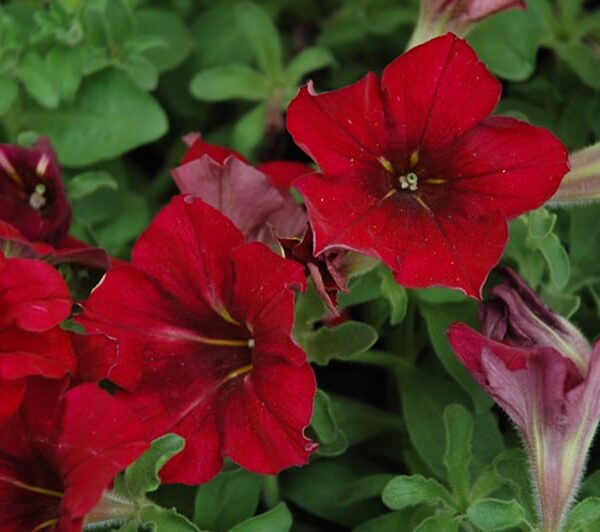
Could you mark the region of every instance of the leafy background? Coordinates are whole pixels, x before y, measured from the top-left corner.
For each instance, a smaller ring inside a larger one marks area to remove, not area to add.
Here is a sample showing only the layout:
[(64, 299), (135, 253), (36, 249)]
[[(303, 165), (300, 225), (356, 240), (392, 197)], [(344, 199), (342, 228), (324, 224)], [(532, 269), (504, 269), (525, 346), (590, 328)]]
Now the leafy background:
[[(405, 49), (418, 15), (417, 0), (264, 0), (259, 2), (171, 0), (11, 0), (0, 5), (0, 141), (30, 144), (40, 135), (48, 135), (57, 149), (75, 214), (74, 235), (126, 259), (135, 238), (175, 190), (169, 172), (186, 149), (180, 137), (191, 131), (201, 131), (207, 140), (235, 148), (256, 162), (274, 159), (306, 160), (285, 131), (285, 108), (301, 84), (310, 77), (318, 90), (335, 89), (361, 78), (369, 69), (378, 72)], [(174, 436), (155, 443), (155, 448), (115, 485), (138, 501), (138, 518), (122, 529), (135, 530), (140, 524), (163, 530), (308, 531), (330, 530), (385, 531), (531, 530), (534, 516), (525, 460), (514, 430), (453, 356), (444, 334), (449, 323), (459, 319), (476, 325), (476, 303), (445, 289), (404, 290), (381, 265), (351, 282), (351, 293), (340, 298), (346, 321), (336, 325), (311, 289), (298, 300), (295, 334), (315, 365), (319, 387), (310, 434), (322, 444), (315, 459), (306, 468), (289, 470), (277, 478), (254, 475), (229, 464), (217, 478), (198, 488), (157, 485), (156, 470), (182, 446)], [(600, 138), (600, 11), (593, 0), (527, 0), (528, 11), (508, 11), (482, 22), (467, 38), (491, 71), (503, 81), (503, 98), (498, 111), (550, 128), (574, 151)], [(542, 209), (513, 221), (504, 261), (514, 266), (554, 309), (573, 320), (594, 340), (600, 329), (600, 207), (594, 204)], [(599, 530), (600, 457), (593, 452), (580, 502), (567, 525), (567, 530)], [(178, 510), (157, 510), (150, 499)]]

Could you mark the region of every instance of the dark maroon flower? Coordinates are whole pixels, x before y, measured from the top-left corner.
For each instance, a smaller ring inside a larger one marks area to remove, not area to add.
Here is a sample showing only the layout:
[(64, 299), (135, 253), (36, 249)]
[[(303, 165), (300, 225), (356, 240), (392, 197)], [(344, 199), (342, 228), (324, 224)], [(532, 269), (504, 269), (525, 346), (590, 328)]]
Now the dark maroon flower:
[(305, 354), (292, 340), (291, 332), (294, 316), (294, 294), (291, 289), (305, 287), (302, 267), (278, 256), (260, 242), (245, 243), (241, 232), (218, 211), (199, 199), (177, 196), (160, 212), (133, 248), (132, 265), (112, 268), (84, 305), (84, 313), (78, 319), (88, 332), (106, 334), (117, 342), (118, 359), (109, 372), (109, 379), (131, 392), (121, 395), (141, 417), (151, 439), (171, 431), (186, 437), (186, 447), (160, 471), (164, 481), (194, 484), (208, 480), (220, 470), (224, 455), (254, 472), (273, 474), (293, 465), (304, 464), (316, 446), (302, 434), (310, 421), (315, 387), (314, 376)]
[(305, 198), (315, 242), (315, 256), (335, 247), (349, 249), (383, 260), (393, 271), (399, 283), (413, 288), (439, 285), (457, 288), (474, 297), (480, 297), (481, 286), (500, 257), (507, 241), (507, 220), (543, 204), (554, 193), (567, 169), (567, 150), (550, 132), (509, 117), (489, 116), (499, 99), (500, 87), (466, 42), (449, 33), (413, 49), (389, 64), (380, 79), (372, 72), (352, 86), (318, 95), (310, 87), (302, 89), (288, 109), (288, 127), (297, 144), (319, 164), (324, 175), (314, 174), (302, 177), (294, 183)]
[(2, 219), (14, 226), (29, 240), (46, 242), (55, 245), (65, 237), (70, 226), (72, 214), (61, 178), (60, 169), (54, 152), (47, 138), (41, 138), (33, 148), (26, 148), (16, 145), (4, 144), (0, 146), (0, 211)]
[(530, 454), (539, 501), (542, 530), (560, 530), (562, 521), (577, 489), (583, 473), (586, 455), (600, 418), (600, 343), (593, 348), (575, 327), (565, 319), (551, 311), (529, 287), (513, 272), (508, 271), (508, 281), (492, 291), (496, 298), (480, 306), (483, 335), (461, 323), (452, 324), (448, 332), (450, 341), (455, 353), (471, 374), (512, 419), (523, 436)]
[(21, 402), (31, 376), (41, 376), (52, 379), (62, 378), (66, 373), (75, 371), (75, 361), (67, 333), (58, 326), (70, 315), (72, 304), (68, 288), (59, 273), (49, 265), (41, 261), (25, 259), (7, 259), (0, 252), (0, 391), (2, 399), (0, 403), (0, 425), (15, 412)]
[(141, 425), (124, 404), (92, 384), (82, 385), (66, 391), (68, 380), (54, 381), (36, 379), (34, 385), (29, 388), (20, 410), (0, 430), (0, 530), (13, 532), (39, 531), (74, 532), (81, 530), (84, 516), (92, 510), (117, 473), (138, 457), (149, 445)]

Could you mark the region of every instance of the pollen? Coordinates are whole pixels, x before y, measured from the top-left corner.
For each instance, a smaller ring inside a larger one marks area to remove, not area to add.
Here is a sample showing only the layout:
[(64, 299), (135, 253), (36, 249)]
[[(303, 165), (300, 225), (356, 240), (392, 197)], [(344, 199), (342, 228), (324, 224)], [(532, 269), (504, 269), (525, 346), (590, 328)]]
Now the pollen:
[(47, 201), (44, 195), (45, 195), (47, 189), (45, 185), (39, 182), (34, 189), (34, 192), (30, 195), (29, 199), (29, 203), (32, 208), (39, 210), (45, 205)]
[(401, 190), (417, 191), (418, 187), (418, 178), (417, 174), (413, 172), (409, 172), (408, 174), (399, 176), (399, 181)]

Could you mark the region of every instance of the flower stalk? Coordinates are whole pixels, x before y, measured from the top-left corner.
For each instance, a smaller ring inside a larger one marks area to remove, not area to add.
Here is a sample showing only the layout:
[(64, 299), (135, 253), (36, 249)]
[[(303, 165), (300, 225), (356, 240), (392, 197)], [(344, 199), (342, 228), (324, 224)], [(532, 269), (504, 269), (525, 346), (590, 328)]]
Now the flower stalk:
[(600, 142), (589, 147), (571, 154), (569, 160), (571, 170), (565, 177), (556, 193), (549, 201), (549, 205), (562, 206), (600, 200)]

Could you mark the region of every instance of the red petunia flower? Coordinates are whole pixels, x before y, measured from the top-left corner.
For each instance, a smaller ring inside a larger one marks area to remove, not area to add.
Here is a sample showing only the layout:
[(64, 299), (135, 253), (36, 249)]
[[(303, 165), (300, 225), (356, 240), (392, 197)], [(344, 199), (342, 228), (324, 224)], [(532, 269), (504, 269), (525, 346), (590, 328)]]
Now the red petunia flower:
[(59, 273), (49, 265), (41, 261), (25, 259), (7, 259), (0, 252), (0, 425), (16, 411), (23, 398), (29, 377), (36, 376), (57, 379), (75, 370), (75, 360), (67, 333), (58, 326), (70, 315), (72, 304), (68, 288)]
[(306, 214), (302, 206), (298, 205), (290, 192), (293, 183), (298, 177), (312, 172), (312, 168), (302, 163), (283, 161), (273, 161), (254, 167), (237, 151), (204, 142), (198, 133), (188, 135), (185, 139), (191, 146), (182, 159), (182, 165), (172, 170), (173, 177), (180, 191), (200, 198), (222, 212), (237, 225), (247, 240), (257, 240), (270, 245), (274, 243), (274, 235), (286, 237), (298, 237), (302, 235), (306, 224)]
[(507, 220), (542, 205), (554, 193), (567, 169), (567, 150), (550, 132), (509, 117), (489, 116), (499, 99), (500, 87), (466, 42), (449, 33), (411, 50), (388, 65), (381, 80), (373, 73), (347, 88), (316, 95), (310, 86), (301, 90), (288, 109), (288, 127), (297, 144), (319, 164), (324, 175), (314, 174), (300, 178), (295, 184), (305, 197), (309, 218), (314, 232), (315, 256), (337, 246), (380, 258), (392, 269), (398, 282), (408, 287), (445, 286), (457, 288), (474, 297), (480, 297), (481, 286), (500, 257), (507, 240)]
[(306, 281), (301, 267), (276, 255), (260, 242), (245, 243), (241, 232), (219, 212), (199, 199), (177, 196), (163, 209), (134, 246), (131, 266), (121, 266), (111, 269), (84, 306), (84, 313), (77, 320), (90, 332), (105, 333), (118, 342), (117, 364), (109, 371), (109, 379), (132, 392), (122, 395), (141, 417), (151, 438), (173, 431), (186, 438), (186, 447), (160, 471), (164, 481), (194, 484), (208, 480), (220, 470), (224, 455), (254, 472), (272, 474), (290, 466), (304, 464), (315, 445), (302, 434), (310, 421), (315, 385), (314, 375), (304, 353), (292, 340), (291, 332), (294, 316), (294, 295), (290, 288), (303, 288)]
[(55, 264), (74, 262), (106, 270), (110, 262), (105, 251), (88, 245), (68, 236), (72, 213), (62, 181), (60, 169), (54, 152), (47, 138), (41, 138), (33, 148), (26, 148), (16, 145), (4, 144), (0, 145), (0, 247), (7, 256), (44, 259)]
[(93, 509), (118, 472), (123, 469), (149, 447), (141, 424), (124, 404), (92, 384), (82, 385), (65, 392), (69, 381), (50, 381), (38, 379), (34, 386), (30, 388), (18, 413), (0, 429), (0, 530), (13, 532), (42, 531), (76, 532), (81, 530), (84, 516)]

